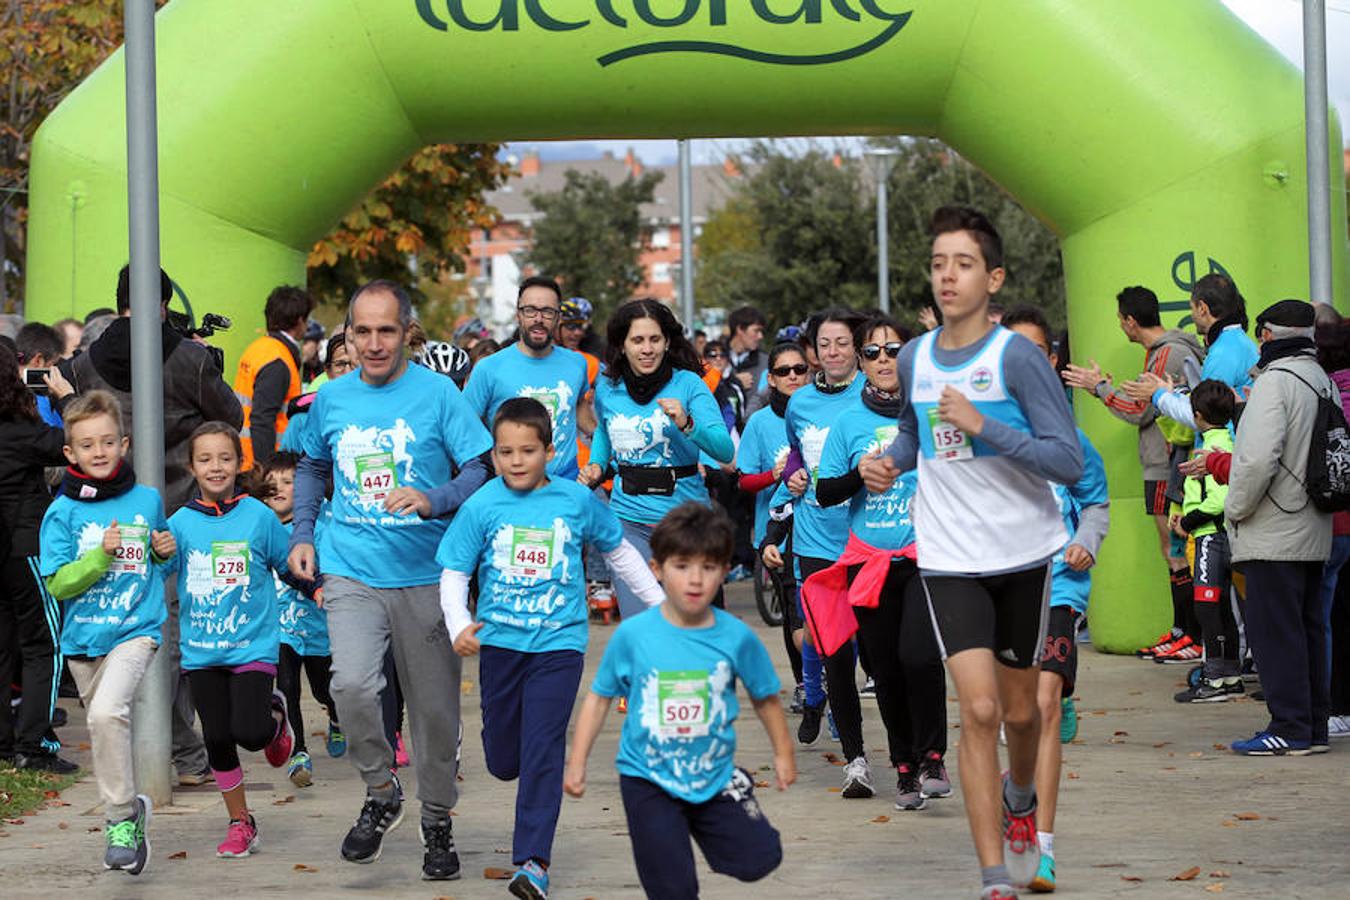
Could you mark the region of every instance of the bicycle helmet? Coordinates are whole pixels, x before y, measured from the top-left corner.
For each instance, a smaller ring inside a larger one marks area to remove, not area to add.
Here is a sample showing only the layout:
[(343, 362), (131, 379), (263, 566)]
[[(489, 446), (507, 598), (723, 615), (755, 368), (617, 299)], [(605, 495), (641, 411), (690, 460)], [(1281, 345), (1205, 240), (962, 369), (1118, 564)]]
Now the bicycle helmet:
[(564, 301), (560, 308), (560, 320), (566, 322), (589, 321), (593, 316), (593, 307), (589, 301), (580, 297), (574, 297)]
[(476, 338), (481, 339), (489, 336), (490, 332), (479, 318), (474, 317), (455, 328), (451, 339), (457, 344), (468, 338)]
[(415, 362), (438, 373), (451, 377), (458, 385), (462, 385), (467, 378), (471, 367), (471, 362), (468, 352), (453, 344), (442, 341), (428, 341), (420, 354), (413, 358)]
[(777, 332), (775, 339), (775, 343), (795, 343), (799, 341), (802, 333), (802, 328), (798, 325), (786, 325)]

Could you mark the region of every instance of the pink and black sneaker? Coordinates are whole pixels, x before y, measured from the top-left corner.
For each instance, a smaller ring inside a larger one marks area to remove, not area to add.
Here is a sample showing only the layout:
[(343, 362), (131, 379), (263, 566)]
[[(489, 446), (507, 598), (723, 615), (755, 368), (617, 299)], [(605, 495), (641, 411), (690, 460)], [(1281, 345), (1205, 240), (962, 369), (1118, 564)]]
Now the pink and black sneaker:
[(287, 715), (288, 711), (285, 697), (280, 691), (274, 690), (271, 697), (271, 708), (274, 714), (279, 714), (280, 718), (275, 735), (264, 749), (265, 756), (270, 765), (276, 768), (286, 765), (291, 758), (294, 745), (294, 735)]
[(257, 850), (261, 843), (256, 823), (252, 814), (247, 814), (244, 820), (231, 820), (225, 841), (218, 845), (217, 854), (218, 858), (240, 858), (247, 857)]

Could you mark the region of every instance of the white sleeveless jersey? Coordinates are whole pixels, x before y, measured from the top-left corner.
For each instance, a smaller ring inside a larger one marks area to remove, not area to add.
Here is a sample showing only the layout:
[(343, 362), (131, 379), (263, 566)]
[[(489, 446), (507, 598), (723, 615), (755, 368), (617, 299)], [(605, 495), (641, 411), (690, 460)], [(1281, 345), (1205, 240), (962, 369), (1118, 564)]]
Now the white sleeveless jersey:
[(1068, 540), (1053, 489), (1044, 477), (1028, 472), (989, 444), (937, 419), (937, 405), (944, 388), (951, 386), (969, 398), (981, 414), (1028, 434), (1033, 433), (1023, 410), (1006, 388), (1003, 357), (1014, 332), (997, 327), (983, 349), (964, 365), (948, 369), (937, 362), (933, 353), (938, 330), (922, 336), (915, 355), (909, 395), (919, 434), (918, 481), (913, 513), (919, 567), (928, 571), (977, 574), (1015, 570), (1051, 558)]

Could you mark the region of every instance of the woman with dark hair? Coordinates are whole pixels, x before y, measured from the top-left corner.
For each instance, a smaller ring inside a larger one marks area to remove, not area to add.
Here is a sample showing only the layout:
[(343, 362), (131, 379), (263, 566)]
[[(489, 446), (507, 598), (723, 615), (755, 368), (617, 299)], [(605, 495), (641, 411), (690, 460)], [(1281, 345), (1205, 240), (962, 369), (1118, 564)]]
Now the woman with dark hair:
[[(595, 386), (595, 404), (598, 426), (593, 439), (591, 461), (577, 479), (592, 487), (606, 480), (605, 470), (612, 464), (616, 472), (611, 503), (624, 528), (625, 538), (649, 560), (651, 531), (666, 513), (685, 501), (711, 503), (698, 468), (700, 449), (719, 462), (731, 462), (734, 446), (713, 396), (701, 378), (701, 362), (672, 312), (656, 299), (638, 299), (622, 304), (609, 320), (605, 372)], [(621, 580), (615, 583), (621, 615), (626, 618), (641, 612), (646, 606)]]
[[(44, 478), (44, 467), (65, 465), (63, 430), (43, 423), (38, 412), (34, 393), (22, 381), (16, 354), (8, 345), (0, 344), (0, 581), (4, 582), (0, 592), (0, 760), (13, 762), (19, 767), (69, 774), (78, 768), (45, 748), (42, 742), (50, 727), (62, 662), (59, 649), (61, 610), (37, 573), (40, 524), (51, 499)], [(16, 722), (11, 722), (11, 677), (16, 668), (15, 651), (21, 659), (23, 695)], [(57, 402), (70, 396), (73, 389), (54, 366), (45, 379), (49, 393)]]
[[(1333, 514), (1333, 541), (1331, 555), (1325, 565), (1322, 583), (1324, 618), (1327, 624), (1330, 694), (1329, 737), (1350, 737), (1350, 578), (1340, 578), (1345, 563), (1350, 559), (1350, 511)], [(1318, 324), (1315, 335), (1318, 361), (1339, 389), (1343, 408), (1350, 409), (1350, 319)]]

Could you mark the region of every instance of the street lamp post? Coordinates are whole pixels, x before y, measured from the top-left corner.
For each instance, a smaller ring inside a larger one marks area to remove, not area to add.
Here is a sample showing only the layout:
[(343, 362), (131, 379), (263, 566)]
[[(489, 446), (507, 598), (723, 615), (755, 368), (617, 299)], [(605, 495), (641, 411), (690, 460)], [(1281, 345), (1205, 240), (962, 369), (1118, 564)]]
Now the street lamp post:
[(1309, 301), (1331, 303), (1333, 299), (1332, 244), (1329, 138), (1328, 131), (1328, 102), (1325, 0), (1303, 0), (1306, 152), (1309, 244)]
[(878, 264), (877, 282), (878, 286), (878, 304), (882, 314), (890, 314), (889, 271), (888, 187), (889, 176), (895, 164), (898, 151), (885, 147), (874, 147), (866, 150), (864, 156), (876, 184), (876, 201)]

